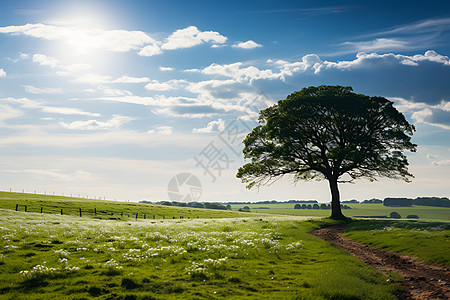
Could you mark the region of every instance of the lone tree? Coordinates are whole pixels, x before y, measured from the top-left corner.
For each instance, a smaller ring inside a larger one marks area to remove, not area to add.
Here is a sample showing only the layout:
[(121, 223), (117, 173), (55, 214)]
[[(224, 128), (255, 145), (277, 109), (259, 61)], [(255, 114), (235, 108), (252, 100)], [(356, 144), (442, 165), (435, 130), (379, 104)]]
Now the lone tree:
[(359, 178), (365, 178), (374, 181), (378, 175), (396, 179), (402, 179), (409, 182), (413, 175), (408, 172), (408, 162), (403, 150), (415, 152), (417, 146), (409, 141), (415, 130), (414, 126), (408, 123), (404, 116), (393, 107), (393, 103), (382, 97), (374, 97), (353, 93), (351, 87), (333, 86), (306, 87), (290, 95), (276, 104), (260, 112), (259, 120), (261, 124), (253, 129), (244, 140), (244, 157), (252, 161), (239, 168), (236, 176), (250, 188), (271, 183), (283, 175), (292, 174), (295, 181), (315, 179), (319, 180), (328, 179), (331, 193), (332, 212), (330, 218), (337, 219), (345, 218), (341, 211), (338, 183), (351, 182)]

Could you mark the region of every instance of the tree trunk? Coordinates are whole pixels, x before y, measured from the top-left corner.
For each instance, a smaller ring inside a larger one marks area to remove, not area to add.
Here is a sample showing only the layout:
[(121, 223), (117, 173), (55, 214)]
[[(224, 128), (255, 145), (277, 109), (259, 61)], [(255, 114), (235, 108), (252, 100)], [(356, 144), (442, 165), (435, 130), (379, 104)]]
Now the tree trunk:
[(328, 178), (330, 187), (332, 201), (331, 202), (331, 206), (332, 210), (331, 217), (333, 219), (346, 219), (346, 218), (342, 213), (340, 203), (340, 196), (338, 186), (337, 179), (333, 178)]

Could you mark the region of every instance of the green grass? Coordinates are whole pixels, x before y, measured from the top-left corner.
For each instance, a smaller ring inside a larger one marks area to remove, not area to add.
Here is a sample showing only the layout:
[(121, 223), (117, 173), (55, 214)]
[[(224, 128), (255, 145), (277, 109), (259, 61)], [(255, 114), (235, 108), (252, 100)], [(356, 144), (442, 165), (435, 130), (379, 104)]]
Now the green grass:
[(60, 214), (62, 209), (64, 215), (74, 215), (79, 216), (80, 208), (83, 216), (93, 217), (99, 219), (122, 220), (131, 219), (135, 219), (137, 213), (139, 219), (164, 219), (213, 218), (224, 218), (237, 217), (242, 215), (242, 213), (228, 211), (175, 207), (136, 203), (109, 201), (79, 198), (33, 194), (22, 193), (0, 192), (0, 208), (6, 209), (15, 210), (18, 203), (20, 211), (24, 211), (27, 205), (27, 212), (40, 212), (43, 208), (43, 213), (56, 214)]
[(393, 293), (400, 287), (395, 281), (398, 277), (392, 276), (390, 281), (379, 272), (344, 252), (309, 234), (311, 230), (331, 221), (308, 221), (299, 217), (268, 217), (205, 219), (117, 221), (51, 214), (28, 213), (0, 209), (0, 298), (5, 299), (222, 299), (394, 299)]
[[(353, 209), (343, 210), (343, 214), (350, 217), (353, 216), (388, 216), (392, 212), (398, 212), (402, 218), (406, 218), (409, 215), (418, 215), (421, 220), (435, 220), (450, 221), (450, 208), (440, 207), (419, 206), (407, 207), (387, 207), (382, 204), (346, 204)], [(331, 214), (330, 210), (302, 209), (293, 209), (295, 203), (281, 203), (277, 204), (254, 204), (232, 205), (232, 209), (236, 210), (245, 206), (250, 207), (251, 212), (258, 213), (278, 214), (304, 216), (322, 216), (327, 217)], [(266, 207), (270, 209), (257, 209), (261, 207)]]
[(369, 245), (390, 250), (410, 256), (417, 257), (422, 260), (450, 266), (450, 223), (436, 222), (403, 221), (375, 220), (354, 222), (347, 226), (345, 236)]

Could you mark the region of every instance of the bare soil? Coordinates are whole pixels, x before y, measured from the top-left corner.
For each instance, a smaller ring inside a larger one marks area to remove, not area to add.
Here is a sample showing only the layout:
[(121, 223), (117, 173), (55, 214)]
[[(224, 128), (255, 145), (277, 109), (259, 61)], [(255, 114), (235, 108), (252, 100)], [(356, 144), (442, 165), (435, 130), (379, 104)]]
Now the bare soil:
[(401, 275), (403, 279), (401, 282), (404, 290), (396, 296), (400, 299), (450, 299), (450, 268), (420, 261), (415, 258), (383, 250), (360, 243), (343, 236), (345, 225), (339, 225), (311, 231), (311, 234), (344, 249), (354, 256), (373, 267), (382, 271), (391, 271), (396, 272)]

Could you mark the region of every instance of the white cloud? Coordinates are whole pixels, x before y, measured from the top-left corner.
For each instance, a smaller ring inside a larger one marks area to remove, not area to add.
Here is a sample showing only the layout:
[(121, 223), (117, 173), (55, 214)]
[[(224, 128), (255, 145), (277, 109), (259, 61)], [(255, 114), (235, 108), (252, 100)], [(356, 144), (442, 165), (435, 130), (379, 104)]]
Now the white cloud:
[(77, 108), (63, 107), (42, 106), (41, 106), (42, 111), (44, 112), (57, 114), (68, 115), (76, 115), (95, 116), (97, 117), (101, 115), (98, 113), (94, 113), (86, 112)]
[[(450, 66), (450, 61), (449, 57), (441, 55), (430, 49), (423, 54), (419, 54), (411, 56), (391, 53), (382, 54), (359, 52), (354, 60), (342, 61), (332, 62), (334, 61), (322, 61), (318, 55), (314, 54), (310, 54), (303, 56), (301, 61), (293, 62), (289, 62), (281, 60), (274, 61), (268, 59), (267, 63), (273, 63), (281, 69), (278, 73), (267, 70), (262, 71), (253, 67), (246, 68), (249, 72), (245, 72), (240, 63), (223, 66), (215, 65), (206, 68), (201, 72), (218, 74), (229, 77), (252, 79), (283, 79), (287, 76), (292, 76), (296, 73), (300, 73), (308, 71), (312, 71), (316, 74), (328, 69), (349, 70), (354, 69), (369, 68), (375, 66), (379, 66), (383, 64), (392, 65), (405, 65), (413, 67), (417, 67), (421, 62), (432, 62), (448, 66)], [(246, 74), (245, 76), (240, 74)]]
[(113, 81), (115, 83), (142, 83), (149, 82), (150, 80), (149, 78), (145, 77), (134, 77), (126, 76), (126, 75), (118, 78)]
[(194, 128), (193, 131), (195, 133), (203, 133), (220, 132), (224, 130), (225, 128), (225, 121), (219, 118), (217, 121), (212, 121), (208, 123), (206, 127), (202, 128)]
[(222, 44), (226, 42), (227, 38), (221, 35), (217, 32), (211, 31), (207, 31), (201, 32), (197, 27), (193, 26), (189, 26), (189, 27), (182, 29), (177, 30), (168, 37), (165, 42), (161, 47), (162, 49), (167, 50), (171, 50), (183, 48), (189, 48), (194, 46), (199, 45), (205, 42), (211, 42), (215, 44)]
[(61, 88), (40, 88), (27, 85), (26, 87), (25, 85), (25, 89), (28, 93), (37, 94), (58, 94), (62, 93), (62, 92)]
[(426, 158), (430, 160), (435, 160), (439, 158), (439, 156), (437, 155), (428, 154), (427, 153)]
[(157, 130), (150, 130), (146, 133), (154, 134), (153, 133), (157, 134), (166, 135), (172, 135), (173, 133), (172, 127), (168, 126), (159, 126), (155, 129)]
[(426, 61), (438, 63), (450, 66), (450, 61), (448, 57), (439, 54), (432, 50), (428, 50), (424, 55), (418, 54), (420, 55), (408, 56), (399, 54), (395, 54), (391, 53), (383, 54), (372, 53), (368, 54), (363, 52), (358, 53), (355, 60), (350, 61), (346, 61), (332, 62), (325, 61), (324, 64), (326, 68), (346, 69), (359, 68), (364, 66), (369, 65), (373, 62), (377, 62), (379, 63), (384, 62), (392, 64), (400, 64), (412, 66), (418, 66), (420, 62)]
[(43, 112), (59, 114), (68, 115), (78, 115), (93, 116), (97, 117), (102, 116), (98, 113), (94, 113), (86, 112), (76, 108), (62, 107), (56, 107), (43, 105), (36, 101), (25, 98), (15, 99), (17, 98), (8, 97), (10, 98), (4, 98), (0, 100), (11, 103), (15, 103), (19, 104), (22, 108), (29, 109), (39, 109), (43, 111)]
[(232, 47), (246, 49), (252, 49), (260, 47), (262, 47), (262, 45), (258, 44), (255, 42), (251, 40), (244, 42), (240, 42), (238, 43), (233, 45)]
[(0, 121), (3, 120), (10, 119), (22, 116), (23, 114), (23, 112), (12, 107), (8, 105), (4, 104), (0, 104)]
[(72, 50), (77, 50), (81, 52), (85, 52), (94, 49), (100, 49), (117, 52), (126, 52), (131, 50), (140, 48), (141, 46), (155, 42), (152, 38), (145, 33), (141, 31), (113, 30), (89, 29), (80, 29), (42, 24), (28, 24), (21, 26), (14, 26), (0, 27), (0, 33), (17, 35), (22, 34), (24, 35), (47, 40), (62, 40), (72, 46)]
[(75, 121), (70, 123), (60, 122), (59, 123), (63, 128), (74, 130), (97, 130), (112, 129), (116, 129), (120, 127), (124, 124), (136, 119), (132, 117), (118, 115), (114, 115), (111, 119), (105, 122), (95, 120), (81, 121)]
[(101, 91), (102, 91), (105, 96), (129, 96), (133, 94), (129, 91), (128, 90), (116, 89), (105, 86), (101, 86), (101, 85), (97, 88)]
[(450, 166), (450, 160), (440, 160), (438, 161), (434, 161), (433, 160), (432, 165), (439, 166)]
[(287, 76), (293, 76), (294, 73), (304, 72), (312, 69), (315, 73), (319, 73), (323, 66), (323, 61), (315, 54), (309, 54), (302, 57), (302, 61), (295, 62), (291, 63), (279, 60), (274, 63), (282, 68), (279, 76), (282, 80)]
[(3, 70), (5, 69), (0, 68), (0, 78), (5, 78), (7, 75), (5, 71)]
[(143, 56), (151, 56), (158, 55), (162, 53), (162, 51), (158, 43), (153, 43), (153, 44), (143, 47), (138, 53), (138, 55)]
[(34, 54), (32, 59), (34, 63), (35, 62), (38, 63), (43, 66), (50, 66), (51, 68), (55, 68), (59, 65), (59, 61), (55, 58), (47, 56), (43, 54)]
[(417, 22), (395, 27), (391, 29), (379, 32), (374, 33), (366, 36), (372, 36), (394, 34), (408, 34), (429, 33), (433, 33), (446, 31), (450, 30), (450, 18), (440, 18), (434, 19), (422, 20)]
[(184, 86), (188, 83), (186, 80), (172, 80), (165, 82), (160, 82), (156, 80), (154, 80), (144, 86), (146, 89), (152, 91), (167, 91), (171, 90), (178, 89)]
[(411, 118), (417, 123), (427, 124), (433, 126), (445, 129), (450, 130), (450, 101), (446, 101), (442, 100), (440, 104), (435, 105), (431, 105), (423, 102), (415, 102), (407, 100), (402, 98), (396, 97), (392, 97), (388, 100), (394, 101), (394, 105), (400, 112), (407, 113), (412, 113)]
[(166, 67), (160, 66), (159, 69), (161, 71), (172, 71), (175, 70), (171, 67)]
[(350, 48), (355, 51), (361, 52), (370, 51), (378, 51), (383, 50), (381, 51), (392, 50), (399, 50), (406, 49), (411, 46), (409, 42), (399, 40), (395, 39), (379, 38), (371, 41), (353, 42), (347, 42), (340, 44)]
[(265, 70), (261, 70), (253, 66), (243, 67), (243, 65), (240, 61), (236, 63), (223, 65), (216, 64), (212, 64), (201, 71), (203, 74), (214, 75), (221, 75), (227, 77), (232, 78), (239, 82), (243, 83), (246, 82), (250, 83), (254, 80), (263, 79), (271, 79), (280, 78), (280, 76), (274, 73), (269, 69)]

